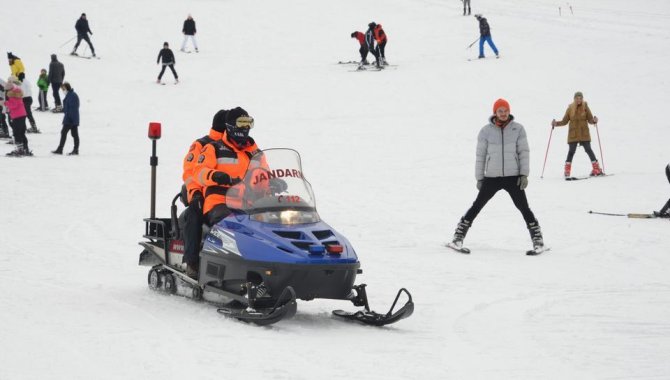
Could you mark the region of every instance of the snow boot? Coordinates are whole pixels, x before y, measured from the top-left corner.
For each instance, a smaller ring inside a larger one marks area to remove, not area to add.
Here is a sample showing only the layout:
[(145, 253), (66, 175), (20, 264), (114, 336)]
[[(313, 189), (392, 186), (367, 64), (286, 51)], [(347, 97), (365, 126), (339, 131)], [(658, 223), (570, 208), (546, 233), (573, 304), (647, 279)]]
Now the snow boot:
[(571, 173), (571, 162), (566, 162), (564, 168), (564, 177), (569, 178)]
[(74, 150), (67, 154), (69, 156), (76, 155), (80, 154), (78, 152), (78, 149), (74, 149)]
[(16, 146), (15, 150), (10, 152), (6, 154), (6, 156), (11, 157), (19, 157), (23, 156), (23, 152), (24, 152), (23, 148), (23, 144), (16, 144)]
[(527, 225), (533, 245), (533, 249), (536, 251), (541, 250), (544, 248), (543, 236), (539, 224), (537, 221), (529, 223)]
[(600, 176), (604, 175), (604, 174), (599, 165), (598, 161), (593, 161), (592, 164), (592, 171), (590, 174), (590, 176)]
[(58, 148), (50, 153), (54, 154), (62, 155), (62, 148)]
[(361, 65), (369, 65), (369, 61), (366, 59), (365, 59), (361, 61)]
[(198, 277), (198, 267), (197, 265), (187, 264), (186, 272), (186, 275), (192, 278), (197, 279)]
[(453, 236), (452, 243), (459, 248), (462, 248), (463, 241), (470, 227), (472, 222), (465, 219), (461, 218), (458, 224)]

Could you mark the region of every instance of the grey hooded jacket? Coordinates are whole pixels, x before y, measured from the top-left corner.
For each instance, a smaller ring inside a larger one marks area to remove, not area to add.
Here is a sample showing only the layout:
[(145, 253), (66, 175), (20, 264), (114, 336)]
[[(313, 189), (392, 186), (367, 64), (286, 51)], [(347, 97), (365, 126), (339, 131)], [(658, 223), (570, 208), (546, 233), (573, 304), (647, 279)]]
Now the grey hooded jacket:
[(529, 148), (526, 133), (524, 127), (513, 120), (513, 116), (510, 115), (511, 121), (503, 128), (496, 126), (493, 122), (493, 116), (489, 121), (479, 132), (476, 153), (476, 161), (475, 176), (478, 181), (482, 180), (486, 177), (505, 177), (522, 175), (529, 176)]

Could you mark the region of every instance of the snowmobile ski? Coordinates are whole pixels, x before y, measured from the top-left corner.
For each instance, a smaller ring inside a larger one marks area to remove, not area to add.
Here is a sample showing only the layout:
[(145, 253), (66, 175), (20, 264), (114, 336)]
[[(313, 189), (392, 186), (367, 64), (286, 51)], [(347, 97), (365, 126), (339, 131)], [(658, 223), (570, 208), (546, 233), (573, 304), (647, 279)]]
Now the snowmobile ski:
[(526, 251), (526, 255), (531, 256), (536, 256), (552, 249), (548, 247), (541, 247), (543, 248), (533, 249)]
[[(357, 294), (352, 301), (356, 306), (364, 306), (364, 310), (353, 312), (348, 312), (341, 310), (335, 310), (331, 313), (337, 317), (345, 320), (359, 322), (366, 325), (378, 326), (382, 326), (394, 323), (411, 316), (414, 310), (414, 306), (411, 294), (404, 287), (399, 290), (389, 311), (385, 314), (381, 314), (370, 310), (365, 289), (366, 283), (353, 287)], [(408, 301), (401, 307), (395, 311), (394, 310), (400, 297), (403, 293), (407, 295)]]
[(261, 326), (273, 324), (283, 319), (290, 318), (294, 316), (297, 310), (296, 293), (292, 287), (288, 286), (283, 291), (272, 308), (256, 310), (250, 308), (230, 306), (219, 307), (216, 311), (226, 316), (237, 319), (244, 322), (251, 323)]
[(454, 250), (460, 253), (466, 254), (470, 254), (471, 252), (472, 251), (468, 248), (464, 247), (459, 247), (452, 242), (449, 242), (445, 244), (445, 246)]

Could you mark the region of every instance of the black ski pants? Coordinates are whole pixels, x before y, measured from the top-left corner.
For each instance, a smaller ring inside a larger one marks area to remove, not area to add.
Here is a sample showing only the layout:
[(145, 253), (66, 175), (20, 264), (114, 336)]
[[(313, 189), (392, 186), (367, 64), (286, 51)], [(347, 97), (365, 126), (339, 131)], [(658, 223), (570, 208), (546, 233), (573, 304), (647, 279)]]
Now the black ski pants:
[(367, 59), (368, 51), (369, 53), (367, 46), (365, 45), (361, 45), (359, 51), (359, 52), (361, 56), (361, 60), (364, 61)]
[(175, 79), (178, 79), (178, 76), (174, 68), (174, 64), (172, 63), (168, 63), (170, 64), (164, 64), (162, 65), (162, 69), (159, 74), (158, 79), (159, 80), (161, 79), (166, 69), (166, 67), (169, 67)]
[(385, 41), (380, 44), (378, 44), (379, 54), (380, 57), (385, 58), (385, 47), (387, 43), (387, 41)]
[(15, 119), (11, 119), (10, 124), (10, 128), (11, 126), (13, 132), (14, 140), (18, 148), (21, 144), (27, 152), (28, 148), (28, 141), (26, 135), (26, 118), (27, 117), (23, 116)]
[(569, 143), (569, 149), (568, 154), (566, 160), (566, 162), (572, 162), (578, 144), (582, 146), (592, 162), (598, 161), (592, 149), (589, 141), (582, 141), (584, 142), (579, 142)]
[(23, 98), (24, 107), (26, 111), (27, 117), (32, 127), (35, 127), (36, 125), (32, 112), (32, 108), (33, 100), (31, 96), (29, 96)]
[(59, 145), (57, 149), (58, 151), (62, 151), (66, 141), (68, 132), (70, 132), (74, 140), (74, 145), (73, 152), (78, 152), (79, 144), (78, 126), (68, 125), (63, 125), (61, 132), (61, 136)]
[(89, 46), (91, 50), (92, 54), (95, 54), (95, 50), (89, 38), (88, 34), (78, 34), (77, 37), (77, 41), (74, 47), (74, 50), (72, 51), (76, 51), (80, 44), (82, 40), (86, 41)]
[(466, 15), (466, 6), (467, 8), (467, 14), (469, 15), (471, 11), (470, 4), (470, 0), (463, 0), (463, 15)]
[(491, 198), (500, 190), (505, 190), (510, 196), (514, 204), (521, 213), (526, 223), (536, 222), (535, 216), (529, 207), (525, 191), (520, 189), (517, 183), (519, 176), (511, 176), (507, 177), (502, 177), (484, 178), (481, 188), (475, 200), (470, 208), (463, 217), (472, 223), (479, 213)]
[(185, 220), (183, 233), (184, 245), (184, 254), (182, 262), (194, 267), (198, 267), (200, 245), (202, 238), (202, 226), (204, 218), (202, 212), (202, 198), (198, 201), (192, 201), (184, 212), (184, 218)]
[(52, 91), (53, 95), (54, 101), (55, 106), (61, 106), (61, 99), (59, 93), (60, 88), (62, 84), (63, 83), (57, 82), (51, 82)]

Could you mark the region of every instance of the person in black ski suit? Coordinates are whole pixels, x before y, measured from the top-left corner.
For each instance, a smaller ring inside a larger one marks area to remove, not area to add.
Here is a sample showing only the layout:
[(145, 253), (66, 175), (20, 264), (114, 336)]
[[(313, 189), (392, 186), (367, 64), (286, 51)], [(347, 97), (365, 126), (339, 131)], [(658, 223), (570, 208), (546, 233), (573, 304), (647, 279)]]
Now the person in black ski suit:
[(62, 107), (61, 100), (59, 92), (64, 80), (65, 73), (64, 66), (61, 62), (58, 61), (56, 54), (51, 54), (51, 61), (49, 65), (49, 69), (47, 79), (51, 86), (53, 95), (54, 101), (55, 106), (52, 112), (62, 112)]
[(486, 18), (479, 14), (476, 14), (475, 17), (478, 21), (480, 30), (479, 49), (479, 54), (478, 58), (485, 58), (483, 49), (484, 47), (484, 42), (487, 42), (494, 52), (497, 58), (499, 54), (498, 50), (493, 42), (491, 35), (490, 28)]
[(93, 34), (90, 29), (87, 18), (85, 13), (82, 13), (80, 18), (76, 21), (75, 28), (77, 32), (77, 41), (71, 54), (76, 55), (76, 51), (82, 39), (86, 41), (90, 48), (94, 58), (96, 56), (94, 48), (88, 36), (88, 33)]
[(479, 213), (491, 198), (500, 190), (505, 190), (511, 197), (514, 204), (522, 214), (530, 234), (534, 250), (540, 250), (545, 246), (539, 224), (529, 207), (525, 191), (528, 184), (529, 166), (529, 147), (525, 130), (523, 126), (515, 121), (510, 112), (509, 103), (503, 99), (498, 99), (493, 106), (494, 115), (490, 117), (489, 123), (482, 128), (479, 133), (476, 151), (476, 170), (475, 175), (479, 192), (474, 202), (458, 223), (452, 241), (448, 246), (458, 250), (462, 249), (464, 239), (472, 223)]
[(374, 22), (368, 25), (369, 27), (365, 34), (365, 39), (368, 51), (373, 54), (376, 60), (376, 66), (381, 67), (379, 47), (374, 43), (376, 42), (374, 34), (374, 29), (376, 25)]
[(463, 4), (463, 14), (465, 17), (466, 13), (466, 7), (467, 9), (467, 15), (470, 15), (471, 10), (470, 5), (470, 0), (462, 0)]
[(176, 62), (174, 54), (170, 48), (168, 42), (164, 42), (163, 47), (158, 53), (157, 62), (158, 65), (162, 61), (162, 68), (159, 74), (157, 79), (157, 83), (162, 84), (161, 79), (165, 71), (166, 67), (169, 67), (172, 72), (175, 79), (175, 84), (179, 82), (177, 73), (174, 68), (174, 65)]
[(68, 82), (64, 82), (62, 88), (66, 93), (63, 103), (63, 108), (64, 116), (62, 124), (61, 137), (58, 148), (51, 153), (55, 154), (62, 154), (68, 131), (70, 131), (74, 140), (74, 149), (67, 155), (78, 155), (79, 141), (78, 128), (80, 121), (80, 116), (79, 109), (80, 103), (78, 95), (76, 94), (74, 90)]

